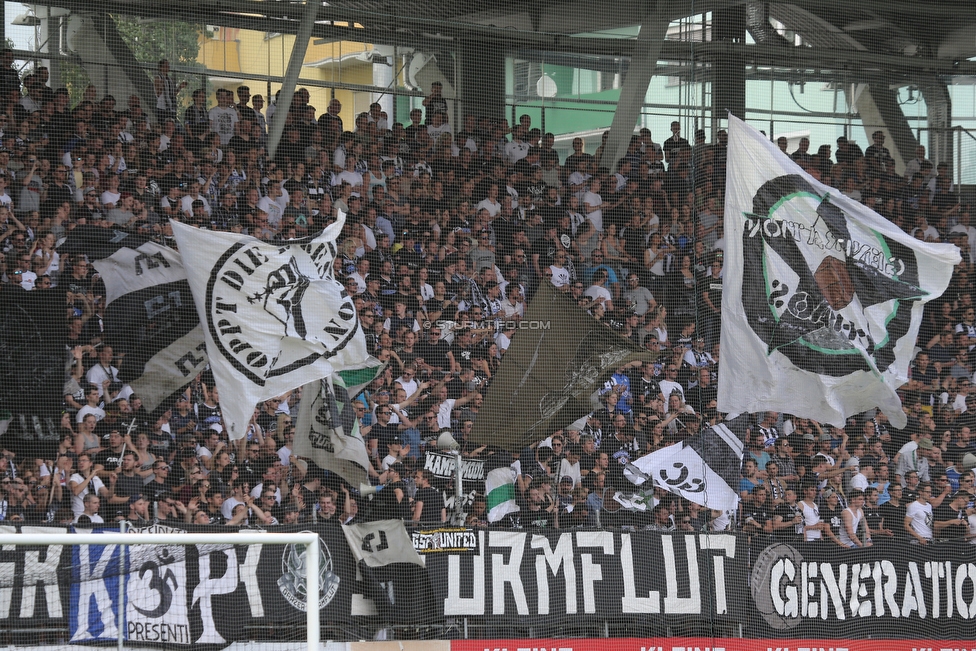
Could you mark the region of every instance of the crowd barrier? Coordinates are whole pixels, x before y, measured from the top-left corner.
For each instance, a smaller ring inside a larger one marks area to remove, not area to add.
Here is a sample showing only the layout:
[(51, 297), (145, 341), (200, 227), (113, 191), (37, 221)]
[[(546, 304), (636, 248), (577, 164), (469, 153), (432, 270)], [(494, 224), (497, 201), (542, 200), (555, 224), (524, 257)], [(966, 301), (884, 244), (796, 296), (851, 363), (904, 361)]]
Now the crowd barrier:
[[(976, 615), (976, 546), (952, 542), (923, 547), (905, 544), (878, 545), (865, 550), (847, 550), (825, 544), (786, 544), (736, 535), (584, 530), (555, 531), (451, 529), (416, 532), (411, 540), (423, 563), (409, 562), (411, 553), (386, 554), (383, 564), (365, 562), (373, 546), (346, 536), (339, 526), (326, 523), (308, 527), (277, 527), (276, 531), (314, 530), (321, 538), (320, 616), (326, 639), (359, 639), (367, 632), (404, 630), (434, 638), (527, 638), (452, 642), (451, 650), (547, 648), (636, 650), (735, 649), (859, 649), (857, 640), (902, 640), (876, 649), (967, 649), (976, 644), (953, 641), (971, 639)], [(0, 631), (65, 629), (64, 640), (76, 643), (116, 642), (119, 607), (124, 609), (125, 640), (177, 647), (202, 644), (222, 645), (253, 638), (254, 630), (302, 626), (306, 605), (301, 553), (280, 545), (96, 546), (4, 546), (0, 552)], [(153, 527), (153, 532), (233, 532), (233, 527)], [(611, 641), (548, 640), (568, 635), (596, 638), (631, 631)], [(386, 540), (381, 527), (403, 526), (392, 522), (376, 523), (370, 540)], [(30, 533), (65, 533), (63, 528), (29, 527)], [(3, 526), (0, 533), (17, 533), (17, 527)], [(671, 635), (692, 635), (682, 643)]]

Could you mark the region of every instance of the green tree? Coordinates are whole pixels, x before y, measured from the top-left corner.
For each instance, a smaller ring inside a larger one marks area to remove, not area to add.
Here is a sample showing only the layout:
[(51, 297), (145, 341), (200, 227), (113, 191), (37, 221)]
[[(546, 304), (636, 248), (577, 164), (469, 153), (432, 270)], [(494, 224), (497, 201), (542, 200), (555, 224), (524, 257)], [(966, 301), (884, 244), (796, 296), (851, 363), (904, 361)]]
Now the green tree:
[[(153, 66), (147, 73), (151, 76), (157, 62), (162, 59), (168, 59), (174, 67), (204, 69), (197, 61), (200, 34), (205, 33), (205, 26), (175, 21), (142, 20), (121, 15), (111, 15), (116, 27), (123, 41), (130, 49), (138, 62)], [(82, 66), (69, 63), (62, 63), (62, 78), (64, 85), (68, 88), (73, 105), (80, 100), (90, 80), (88, 75)], [(190, 89), (201, 86), (200, 76), (184, 73), (173, 73), (177, 83), (186, 80)], [(190, 100), (184, 97), (180, 100), (188, 105)]]
[[(188, 68), (205, 69), (197, 60), (199, 50), (199, 40), (201, 35), (207, 33), (204, 25), (172, 21), (143, 21), (113, 14), (113, 18), (120, 35), (140, 63), (151, 64), (154, 70), (159, 60), (168, 59), (174, 68)], [(172, 75), (176, 83), (186, 80), (188, 89), (198, 88), (203, 84), (200, 75), (174, 71)], [(189, 105), (190, 100), (187, 92), (180, 97), (181, 109)]]

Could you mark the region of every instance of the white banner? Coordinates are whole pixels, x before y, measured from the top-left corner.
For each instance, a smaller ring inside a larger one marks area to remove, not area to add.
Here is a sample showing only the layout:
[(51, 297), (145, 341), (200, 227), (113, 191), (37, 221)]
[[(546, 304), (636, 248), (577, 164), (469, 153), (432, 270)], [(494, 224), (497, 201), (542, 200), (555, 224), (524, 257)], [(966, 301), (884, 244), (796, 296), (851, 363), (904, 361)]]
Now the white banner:
[(338, 370), (362, 366), (367, 358), (365, 338), (351, 297), (333, 276), (333, 263), (337, 251), (335, 242), (346, 219), (341, 213), (338, 220), (317, 236), (273, 245), (249, 236), (202, 230), (171, 221), (183, 259), (194, 300), (204, 327), (211, 366), (220, 393), (224, 427), (232, 440), (243, 438), (257, 402), (279, 395), (304, 384), (331, 375)]
[(725, 220), (726, 247), (721, 326), (723, 349), (718, 384), (718, 410), (731, 413), (778, 410), (843, 427), (846, 417), (880, 406), (897, 428), (907, 422), (895, 390), (908, 380), (908, 372), (925, 303), (942, 295), (961, 256), (956, 246), (921, 242), (870, 209), (814, 179), (753, 128), (730, 115)]

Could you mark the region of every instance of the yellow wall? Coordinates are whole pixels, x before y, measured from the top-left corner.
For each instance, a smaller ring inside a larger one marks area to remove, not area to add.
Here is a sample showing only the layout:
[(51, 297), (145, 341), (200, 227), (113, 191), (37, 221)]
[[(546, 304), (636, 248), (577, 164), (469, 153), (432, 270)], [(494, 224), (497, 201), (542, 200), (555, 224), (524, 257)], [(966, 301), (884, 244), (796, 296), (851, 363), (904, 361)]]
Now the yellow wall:
[[(212, 87), (234, 90), (240, 85), (249, 85), (253, 94), (266, 95), (268, 87), (266, 81), (243, 80), (234, 73), (242, 73), (283, 77), (295, 39), (293, 35), (275, 35), (268, 39), (265, 32), (220, 27), (214, 33), (214, 38), (202, 37), (198, 61), (208, 69), (225, 71), (224, 75), (211, 77)], [(371, 45), (348, 41), (314, 44), (314, 40), (308, 47), (300, 77), (341, 85), (348, 84), (373, 85), (371, 64), (349, 56), (370, 50)], [(347, 129), (352, 129), (356, 112), (366, 111), (371, 100), (370, 93), (337, 88), (334, 95), (342, 104), (341, 116)], [(332, 89), (305, 85), (310, 94), (310, 102), (319, 115), (324, 112), (332, 96)], [(281, 88), (279, 83), (271, 83), (271, 95)], [(311, 66), (307, 64), (330, 60), (323, 65)], [(211, 95), (210, 106), (215, 103)]]

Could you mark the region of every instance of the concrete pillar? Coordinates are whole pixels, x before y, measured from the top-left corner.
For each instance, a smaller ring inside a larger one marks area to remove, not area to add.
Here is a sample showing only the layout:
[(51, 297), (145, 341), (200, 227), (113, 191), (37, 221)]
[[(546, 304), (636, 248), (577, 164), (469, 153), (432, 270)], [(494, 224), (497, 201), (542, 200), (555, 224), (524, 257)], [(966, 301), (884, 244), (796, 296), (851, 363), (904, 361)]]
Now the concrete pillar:
[[(504, 53), (491, 44), (476, 40), (465, 40), (460, 43), (456, 56), (460, 70), (457, 96), (460, 103), (460, 114), (500, 119), (505, 118), (505, 73), (506, 69)], [(456, 129), (463, 125), (455, 125)]]
[(305, 0), (305, 11), (295, 39), (290, 57), (283, 80), (277, 106), (269, 128), (268, 145), (268, 158), (273, 160), (279, 142), (283, 132), (286, 120), (293, 98), (295, 89), (321, 2), (317, 0)]
[[(108, 14), (94, 13), (83, 16), (77, 14), (64, 19), (72, 21), (67, 46), (79, 56), (82, 64), (99, 93), (113, 95), (118, 103), (125, 107), (126, 98), (131, 94), (139, 95), (143, 107), (155, 107), (156, 101), (149, 73), (144, 69), (118, 33), (114, 23)], [(150, 110), (146, 113), (152, 117), (155, 113)]]
[[(634, 133), (647, 92), (649, 83), (654, 73), (661, 51), (669, 22), (668, 0), (658, 0), (643, 18), (641, 28), (621, 90), (620, 95), (605, 147), (601, 166), (613, 169), (617, 161), (626, 154), (631, 137)], [(612, 156), (607, 157), (606, 152), (612, 152)]]
[(927, 110), (927, 122), (929, 129), (927, 135), (927, 157), (935, 164), (942, 162), (948, 162), (954, 169), (954, 132), (952, 128), (952, 108), (951, 99), (946, 84), (938, 78), (933, 77), (922, 84), (920, 90), (924, 98)]
[[(741, 55), (728, 53), (711, 60), (712, 72), (711, 86), (713, 137), (720, 121), (725, 119), (729, 113), (741, 119), (745, 120), (745, 65)], [(746, 31), (746, 6), (734, 6), (728, 8), (714, 11), (712, 22), (712, 40), (716, 43), (725, 43), (736, 45), (744, 43)]]

